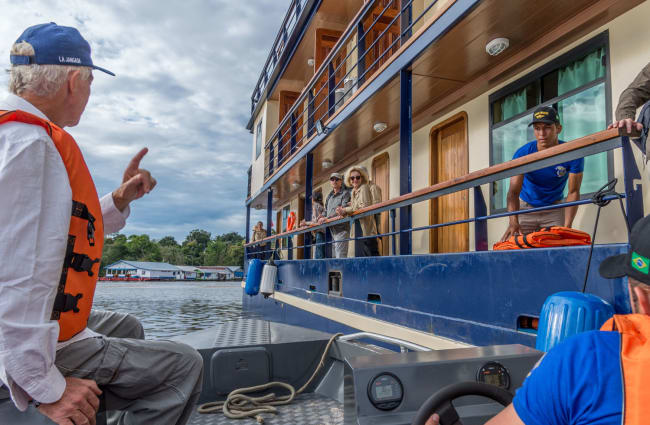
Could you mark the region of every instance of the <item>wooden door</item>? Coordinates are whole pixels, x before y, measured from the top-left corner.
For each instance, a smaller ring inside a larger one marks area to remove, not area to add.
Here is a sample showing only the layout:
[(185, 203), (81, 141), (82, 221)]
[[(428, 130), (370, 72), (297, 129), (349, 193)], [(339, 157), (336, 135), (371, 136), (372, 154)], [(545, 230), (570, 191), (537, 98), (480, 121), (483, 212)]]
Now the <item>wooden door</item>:
[[(430, 133), (431, 153), (431, 184), (447, 181), (454, 178), (462, 176), (468, 173), (467, 122), (466, 114), (462, 113), (433, 128)], [(430, 224), (437, 224), (469, 218), (469, 204), (468, 191), (464, 190), (433, 199), (430, 203)], [(431, 253), (456, 252), (464, 252), (469, 250), (469, 223), (464, 223), (430, 230), (430, 249)]]
[[(293, 153), (291, 150), (291, 124), (290, 119), (282, 128), (278, 138), (278, 165), (280, 164)], [(279, 98), (280, 98), (279, 107), (279, 123), (281, 123), (301, 93), (288, 91), (280, 91)], [(302, 115), (296, 122), (296, 143), (302, 138)], [(299, 111), (296, 115), (300, 115)]]
[[(315, 72), (319, 69), (342, 35), (341, 31), (318, 28), (316, 31), (315, 50), (314, 54), (315, 64)], [(324, 121), (329, 117), (328, 106), (328, 93), (329, 75), (328, 70), (326, 70), (317, 81), (313, 89), (314, 101), (313, 107), (314, 111), (314, 122), (320, 120)], [(339, 67), (343, 62), (346, 55), (345, 53), (346, 49), (342, 48), (333, 61), (335, 69)], [(335, 84), (339, 82), (345, 74), (345, 64), (335, 73)]]
[[(364, 21), (364, 31), (370, 29), (365, 38), (366, 52), (365, 62), (366, 72), (364, 79), (366, 80), (376, 72), (382, 64), (400, 48), (400, 24), (401, 18), (394, 19), (399, 15), (401, 8), (401, 0), (379, 0)], [(384, 32), (388, 27), (388, 31)]]
[[(389, 199), (390, 172), (389, 163), (389, 156), (387, 152), (374, 158), (372, 164), (372, 181), (381, 189), (382, 201), (385, 201)], [(378, 232), (380, 234), (389, 232), (389, 213), (386, 211), (380, 214)], [(381, 255), (390, 255), (390, 239), (388, 236), (380, 237), (380, 245), (379, 247)]]

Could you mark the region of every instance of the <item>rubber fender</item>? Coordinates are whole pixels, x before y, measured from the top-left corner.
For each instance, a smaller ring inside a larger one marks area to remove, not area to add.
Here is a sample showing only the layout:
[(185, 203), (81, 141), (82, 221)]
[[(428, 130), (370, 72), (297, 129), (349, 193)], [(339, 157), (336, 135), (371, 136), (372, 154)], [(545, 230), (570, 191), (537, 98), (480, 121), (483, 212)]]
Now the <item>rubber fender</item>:
[(264, 262), (259, 259), (253, 259), (249, 261), (249, 266), (247, 276), (246, 278), (245, 291), (246, 294), (252, 296), (257, 295), (259, 292)]

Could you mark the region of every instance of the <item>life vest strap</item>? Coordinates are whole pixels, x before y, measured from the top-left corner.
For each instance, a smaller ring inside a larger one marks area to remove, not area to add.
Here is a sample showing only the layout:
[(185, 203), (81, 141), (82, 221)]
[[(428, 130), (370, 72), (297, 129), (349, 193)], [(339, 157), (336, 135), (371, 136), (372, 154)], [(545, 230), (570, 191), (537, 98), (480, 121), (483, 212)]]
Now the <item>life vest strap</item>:
[(57, 294), (55, 300), (55, 305), (52, 311), (51, 320), (59, 320), (62, 311), (56, 308), (56, 300), (60, 298), (64, 294), (67, 278), (69, 266), (67, 261), (68, 257), (72, 255), (76, 238), (76, 237), (72, 235), (68, 235), (68, 239), (67, 243), (66, 252), (64, 259), (60, 280), (57, 289)]
[(66, 264), (70, 267), (79, 272), (87, 272), (89, 276), (93, 276), (92, 267), (101, 260), (99, 258), (91, 259), (87, 254), (81, 254), (73, 252), (71, 255), (66, 258)]
[(95, 236), (94, 238), (95, 230), (95, 218), (89, 211), (86, 205), (80, 202), (72, 200), (72, 210), (71, 215), (88, 221), (87, 230), (87, 236), (90, 246), (95, 246)]
[(82, 298), (83, 294), (80, 293), (76, 295), (74, 295), (67, 293), (57, 293), (54, 304), (53, 310), (60, 312), (66, 312), (71, 310), (75, 313), (77, 313), (81, 310), (77, 307), (78, 300)]

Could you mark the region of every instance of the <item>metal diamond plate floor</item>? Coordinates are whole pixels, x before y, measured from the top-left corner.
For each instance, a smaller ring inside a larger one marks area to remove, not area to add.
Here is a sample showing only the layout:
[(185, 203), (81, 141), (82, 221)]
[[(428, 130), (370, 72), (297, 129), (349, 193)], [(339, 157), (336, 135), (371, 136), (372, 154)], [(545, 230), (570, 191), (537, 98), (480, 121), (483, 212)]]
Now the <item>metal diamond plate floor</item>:
[[(298, 395), (291, 404), (278, 407), (278, 415), (273, 415), (267, 414), (263, 415), (265, 425), (343, 425), (343, 405), (335, 400), (319, 395), (312, 393)], [(253, 419), (245, 419), (235, 420), (226, 418), (223, 414), (200, 414), (195, 411), (187, 425), (216, 425), (253, 424), (257, 422)]]
[(225, 347), (268, 344), (271, 342), (270, 331), (270, 322), (265, 320), (253, 319), (247, 319), (243, 318), (238, 320), (224, 323), (217, 328), (215, 338), (214, 347)]

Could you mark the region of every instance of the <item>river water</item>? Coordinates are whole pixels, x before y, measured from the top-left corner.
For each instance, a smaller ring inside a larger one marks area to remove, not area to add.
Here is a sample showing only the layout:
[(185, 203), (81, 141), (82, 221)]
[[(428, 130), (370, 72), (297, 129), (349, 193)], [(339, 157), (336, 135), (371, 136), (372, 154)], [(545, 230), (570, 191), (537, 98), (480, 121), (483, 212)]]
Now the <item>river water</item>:
[(97, 287), (93, 304), (93, 308), (134, 314), (142, 323), (147, 339), (163, 339), (210, 327), (228, 321), (236, 320), (242, 316), (241, 296), (242, 290), (240, 282), (178, 281), (113, 282), (109, 281), (99, 281)]

